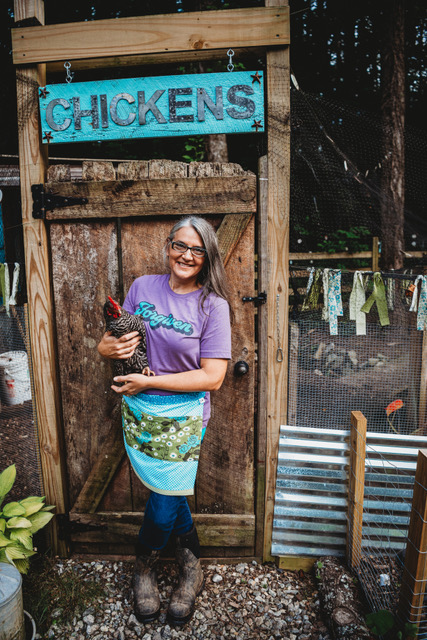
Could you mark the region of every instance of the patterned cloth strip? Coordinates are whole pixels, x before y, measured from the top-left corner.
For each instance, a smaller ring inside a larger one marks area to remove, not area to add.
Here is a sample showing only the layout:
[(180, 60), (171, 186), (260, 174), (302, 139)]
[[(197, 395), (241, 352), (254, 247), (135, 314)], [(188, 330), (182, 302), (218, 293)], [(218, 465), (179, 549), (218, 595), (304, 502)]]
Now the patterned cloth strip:
[[(427, 280), (426, 276), (419, 275), (415, 281), (415, 288), (413, 293), (412, 302), (409, 310), (417, 312), (417, 329), (423, 331), (427, 328)], [(421, 282), (420, 294), (418, 299), (418, 283)]]
[(140, 393), (134, 396), (124, 396), (122, 400), (122, 419), (125, 447), (134, 471), (144, 485), (157, 493), (165, 495), (193, 495), (203, 434), (203, 405), (205, 401), (205, 392), (163, 396)]
[(386, 295), (385, 286), (380, 272), (375, 272), (373, 278), (373, 291), (360, 310), (365, 313), (369, 313), (374, 303), (376, 303), (381, 326), (386, 326), (390, 325), (389, 317), (388, 313)]
[(323, 274), (324, 304), (322, 315), (322, 319), (329, 321), (330, 331), (331, 335), (338, 335), (338, 324), (337, 320), (338, 316), (343, 316), (343, 309), (341, 291), (341, 270), (324, 269)]
[(366, 335), (366, 314), (361, 311), (362, 307), (366, 301), (365, 288), (362, 273), (359, 271), (355, 271), (353, 278), (353, 287), (350, 295), (349, 306), (349, 314), (350, 320), (356, 321), (356, 335)]

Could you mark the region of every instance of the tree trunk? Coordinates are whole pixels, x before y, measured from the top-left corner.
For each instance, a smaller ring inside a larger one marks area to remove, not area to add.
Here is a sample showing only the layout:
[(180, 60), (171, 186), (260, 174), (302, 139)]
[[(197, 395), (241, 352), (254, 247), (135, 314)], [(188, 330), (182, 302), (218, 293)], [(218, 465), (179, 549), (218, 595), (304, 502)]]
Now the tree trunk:
[(318, 588), (322, 606), (322, 611), (325, 617), (325, 622), (329, 627), (334, 640), (370, 640), (372, 636), (364, 620), (363, 608), (360, 600), (357, 588), (350, 573), (335, 557), (322, 557), (315, 565), (316, 577), (318, 581)]
[(403, 268), (404, 255), (404, 212), (405, 190), (405, 145), (404, 136), (405, 114), (405, 71), (404, 48), (404, 20), (405, 0), (391, 0), (387, 5), (385, 37), (382, 55), (382, 100), (383, 150), (381, 184), (382, 268), (386, 270)]
[(226, 135), (224, 134), (212, 134), (205, 137), (205, 141), (206, 153), (206, 160), (209, 162), (228, 163), (228, 149)]

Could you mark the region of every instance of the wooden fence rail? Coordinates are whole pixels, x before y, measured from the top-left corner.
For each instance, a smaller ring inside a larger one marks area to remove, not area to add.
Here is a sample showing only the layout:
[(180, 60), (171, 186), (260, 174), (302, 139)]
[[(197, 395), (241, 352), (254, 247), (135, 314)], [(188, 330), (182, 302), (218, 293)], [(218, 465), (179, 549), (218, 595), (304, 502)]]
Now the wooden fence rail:
[(365, 480), (365, 466), (366, 444), (367, 420), (363, 414), (359, 411), (351, 411), (350, 451), (349, 486), (348, 515), (347, 556), (350, 568), (355, 570), (360, 563), (362, 546), (363, 508)]

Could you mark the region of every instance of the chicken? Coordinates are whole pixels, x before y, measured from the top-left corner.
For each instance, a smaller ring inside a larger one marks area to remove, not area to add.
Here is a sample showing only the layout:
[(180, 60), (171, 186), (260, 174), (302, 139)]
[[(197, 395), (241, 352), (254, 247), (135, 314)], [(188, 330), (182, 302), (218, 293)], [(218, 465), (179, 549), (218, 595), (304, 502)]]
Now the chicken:
[(114, 375), (117, 376), (127, 375), (133, 373), (142, 373), (145, 375), (156, 375), (150, 370), (146, 350), (146, 334), (144, 322), (140, 316), (131, 315), (109, 296), (107, 301), (104, 306), (104, 316), (106, 323), (106, 330), (111, 332), (114, 337), (119, 338), (124, 335), (137, 330), (142, 337), (132, 356), (124, 360), (114, 360)]

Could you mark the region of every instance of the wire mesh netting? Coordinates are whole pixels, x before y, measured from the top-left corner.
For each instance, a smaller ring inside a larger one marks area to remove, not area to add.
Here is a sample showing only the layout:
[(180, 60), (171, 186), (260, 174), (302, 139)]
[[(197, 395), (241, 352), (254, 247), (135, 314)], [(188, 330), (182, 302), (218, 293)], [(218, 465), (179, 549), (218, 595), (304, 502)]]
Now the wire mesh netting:
[(5, 307), (0, 309), (0, 440), (0, 471), (12, 464), (16, 464), (16, 479), (12, 490), (8, 495), (8, 500), (20, 500), (30, 495), (43, 495), (43, 488), (37, 428), (33, 408), (32, 377), (30, 373), (30, 359), (28, 355), (28, 325), (25, 307), (12, 306), (7, 314)]
[[(366, 317), (366, 335), (356, 335), (356, 323), (349, 319), (349, 301), (353, 283), (353, 273), (341, 273), (343, 314), (338, 320), (337, 335), (331, 335), (329, 323), (322, 319), (323, 293), (313, 308), (302, 310), (302, 302), (307, 288), (308, 272), (294, 271), (291, 275), (291, 286), (293, 290), (291, 297), (289, 397), (289, 424), (310, 427), (341, 428), (347, 425), (351, 410), (360, 410), (368, 419), (368, 431), (402, 434), (422, 433), (426, 425), (425, 407), (420, 393), (423, 386), (423, 332), (416, 329), (417, 314), (410, 311), (411, 298), (408, 294), (415, 279), (411, 276), (401, 279), (392, 274), (383, 274), (388, 301), (389, 326), (381, 326), (375, 306)], [(368, 276), (371, 282), (366, 284), (368, 298), (372, 285), (372, 277)]]

